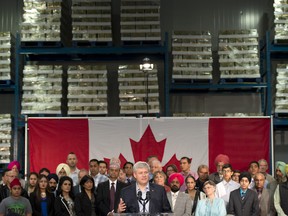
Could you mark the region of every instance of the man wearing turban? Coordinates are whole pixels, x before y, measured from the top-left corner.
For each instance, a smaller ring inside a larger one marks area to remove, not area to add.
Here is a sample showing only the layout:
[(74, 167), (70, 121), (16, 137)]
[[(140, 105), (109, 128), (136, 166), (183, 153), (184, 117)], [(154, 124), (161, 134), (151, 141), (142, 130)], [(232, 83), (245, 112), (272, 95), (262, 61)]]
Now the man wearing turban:
[(220, 155), (217, 155), (214, 162), (216, 166), (217, 170), (217, 171), (209, 175), (209, 179), (213, 181), (216, 185), (217, 184), (222, 181), (223, 177), (222, 169), (224, 164), (229, 164), (230, 162), (230, 160), (228, 156), (223, 154), (218, 154)]
[(282, 176), (281, 182), (277, 185), (274, 195), (274, 205), (278, 215), (288, 215), (288, 202), (287, 204), (288, 196), (288, 183), (287, 178), (286, 165), (284, 162), (278, 161), (276, 163), (276, 178), (277, 180), (277, 175)]
[(167, 197), (171, 206), (172, 210), (172, 211), (175, 215), (176, 216), (187, 216), (191, 215), (192, 209), (192, 203), (188, 194), (185, 193), (180, 191), (180, 187), (184, 184), (184, 177), (179, 173), (174, 173), (170, 175), (168, 179), (168, 183), (171, 189), (171, 191), (167, 193)]

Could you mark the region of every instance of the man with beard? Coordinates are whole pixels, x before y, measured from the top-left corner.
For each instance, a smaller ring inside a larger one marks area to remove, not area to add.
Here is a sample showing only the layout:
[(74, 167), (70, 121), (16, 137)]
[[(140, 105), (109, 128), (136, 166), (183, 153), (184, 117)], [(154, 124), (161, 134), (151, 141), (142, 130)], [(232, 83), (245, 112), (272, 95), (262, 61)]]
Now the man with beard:
[(54, 173), (50, 173), (48, 176), (49, 186), (52, 194), (53, 193), (55, 196), (56, 198), (56, 191), (58, 183), (58, 176)]
[(192, 203), (190, 199), (189, 195), (183, 192), (179, 191), (184, 182), (184, 177), (179, 173), (174, 173), (170, 175), (168, 179), (168, 183), (171, 189), (171, 191), (167, 193), (167, 197), (169, 201), (170, 205), (175, 216), (190, 216), (192, 211)]

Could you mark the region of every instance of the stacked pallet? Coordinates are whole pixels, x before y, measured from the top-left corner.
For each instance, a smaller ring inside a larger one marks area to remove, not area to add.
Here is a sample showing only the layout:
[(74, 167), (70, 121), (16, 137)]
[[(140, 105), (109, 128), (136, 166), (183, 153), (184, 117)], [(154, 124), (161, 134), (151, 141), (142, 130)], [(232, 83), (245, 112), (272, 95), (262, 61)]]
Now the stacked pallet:
[(212, 79), (212, 61), (213, 63), (212, 55), (212, 51), (211, 34), (208, 32), (202, 32), (180, 31), (174, 31), (172, 37), (172, 48), (173, 64), (173, 68), (172, 79), (207, 79)]
[(121, 0), (121, 23), (120, 21), (121, 29), (121, 41), (161, 41), (160, 16), (160, 0)]
[(0, 80), (12, 80), (13, 76), (12, 78), (13, 65), (15, 64), (11, 63), (14, 59), (12, 54), (13, 52), (14, 39), (10, 32), (1, 32), (0, 35)]
[(72, 29), (73, 41), (80, 41), (84, 40), (89, 41), (112, 42), (111, 9), (111, 0), (72, 0)]
[(10, 148), (12, 145), (12, 119), (10, 114), (1, 114), (0, 117), (0, 163), (9, 163), (10, 161)]
[(100, 114), (108, 114), (107, 105), (107, 70), (105, 65), (78, 65), (76, 66), (70, 66), (68, 70), (68, 114), (72, 115), (91, 114), (99, 115)]
[(21, 106), (22, 104), (22, 114), (61, 114), (62, 85), (62, 76), (63, 72), (62, 70), (62, 66), (44, 65), (26, 65), (23, 71), (23, 92)]
[(260, 78), (259, 56), (258, 53), (258, 34), (256, 29), (252, 29), (250, 30), (229, 30), (221, 32), (219, 36), (219, 52), (220, 74), (221, 78), (256, 78)]
[[(120, 105), (120, 114), (147, 114), (147, 101), (148, 103), (148, 111), (150, 114), (155, 113), (160, 113), (159, 102), (159, 89), (157, 71), (158, 70), (154, 68), (153, 70), (143, 73), (145, 72), (139, 70), (139, 65), (120, 65), (118, 72), (119, 93)], [(147, 79), (148, 81), (148, 87), (147, 84)], [(148, 98), (147, 95), (147, 90), (148, 92)]]
[(277, 75), (276, 79), (277, 81), (276, 86), (275, 105), (275, 113), (288, 113), (288, 84), (287, 86), (288, 80), (288, 64), (277, 64), (277, 69), (276, 67)]
[(278, 42), (284, 41), (287, 42), (288, 36), (287, 27), (288, 29), (288, 6), (287, 1), (279, 0), (274, 0), (274, 4), (273, 5), (274, 9), (274, 13), (275, 33), (275, 41)]
[(21, 24), (21, 41), (25, 42), (26, 41), (53, 41), (60, 42), (61, 40), (60, 34), (61, 18), (61, 4), (62, 0), (24, 0), (24, 6), (23, 21)]

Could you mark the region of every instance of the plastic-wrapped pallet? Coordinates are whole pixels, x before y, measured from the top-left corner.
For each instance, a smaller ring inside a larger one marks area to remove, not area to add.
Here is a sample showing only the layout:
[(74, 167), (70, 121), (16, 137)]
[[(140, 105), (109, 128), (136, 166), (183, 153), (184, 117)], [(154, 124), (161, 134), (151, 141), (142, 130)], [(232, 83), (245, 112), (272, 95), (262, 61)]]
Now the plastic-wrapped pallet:
[(275, 33), (275, 43), (280, 42), (284, 39), (287, 43), (288, 38), (288, 34), (287, 30), (288, 26), (288, 2), (285, 0), (274, 0), (274, 4), (273, 5), (274, 9), (274, 13)]
[(10, 114), (1, 114), (0, 117), (0, 163), (9, 163), (10, 161), (10, 152), (11, 154), (10, 148), (12, 144), (12, 119)]
[(172, 79), (212, 79), (212, 63), (213, 62), (212, 55), (212, 51), (211, 34), (208, 32), (203, 32), (181, 31), (174, 31), (172, 37), (172, 48), (173, 64), (173, 68)]
[(106, 65), (77, 65), (75, 66), (70, 66), (68, 69), (68, 114), (72, 115), (91, 114), (99, 115), (100, 114), (108, 114), (107, 101), (107, 72)]
[(139, 65), (120, 65), (118, 71), (119, 94), (120, 102), (120, 114), (147, 114), (147, 99), (148, 101), (148, 110), (150, 114), (152, 113), (156, 114), (160, 112), (159, 103), (159, 90), (157, 70), (156, 68), (148, 72), (148, 99), (147, 96), (147, 74), (139, 70)]
[(121, 23), (120, 21), (121, 29), (121, 41), (161, 41), (160, 16), (160, 0), (121, 0)]
[(259, 56), (258, 51), (258, 34), (256, 29), (249, 30), (230, 30), (224, 31), (219, 34), (219, 48), (218, 55), (219, 53), (220, 73), (220, 78), (260, 78)]
[(21, 24), (21, 41), (25, 42), (28, 41), (50, 41), (61, 42), (61, 30), (60, 32), (61, 24), (61, 4), (62, 0), (24, 0), (24, 7), (23, 20)]
[(111, 9), (111, 0), (72, 0), (72, 30), (73, 40), (76, 41), (82, 40), (91, 41), (108, 42), (112, 42)]
[(288, 64), (277, 64), (277, 69), (276, 67), (277, 75), (276, 79), (277, 81), (276, 86), (275, 105), (275, 113), (288, 113), (288, 70)]
[(61, 114), (62, 85), (62, 75), (63, 73), (62, 66), (44, 65), (26, 65), (23, 71), (23, 92), (21, 106), (22, 104), (22, 114)]
[(14, 62), (13, 51), (15, 39), (11, 34), (10, 32), (1, 32), (0, 35), (0, 80), (12, 80), (13, 78), (13, 74), (10, 72), (14, 71), (13, 69), (14, 67), (13, 60)]

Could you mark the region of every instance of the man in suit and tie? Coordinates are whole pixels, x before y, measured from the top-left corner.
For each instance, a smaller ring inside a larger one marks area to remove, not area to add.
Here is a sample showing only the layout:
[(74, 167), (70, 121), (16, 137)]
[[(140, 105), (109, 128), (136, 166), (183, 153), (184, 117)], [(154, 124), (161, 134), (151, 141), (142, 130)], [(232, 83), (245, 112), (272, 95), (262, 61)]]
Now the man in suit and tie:
[(263, 173), (256, 173), (255, 176), (254, 181), (255, 179), (255, 186), (253, 189), (258, 195), (259, 204), (260, 212), (259, 216), (264, 216), (271, 215), (270, 212), (271, 207), (270, 198), (270, 194), (268, 190), (264, 187), (265, 181), (265, 177)]
[(250, 173), (246, 172), (242, 172), (244, 173), (241, 173), (239, 178), (240, 182), (240, 188), (233, 191), (230, 194), (229, 202), (228, 207), (228, 215), (245, 216), (259, 216), (260, 211), (259, 210), (259, 205), (258, 196), (256, 192), (248, 188), (248, 187), (251, 182), (251, 177)]
[(133, 165), (133, 175), (136, 180), (135, 184), (132, 184), (126, 187), (121, 190), (120, 202), (118, 206), (118, 213), (145, 213), (149, 214), (164, 213), (170, 213), (171, 209), (164, 187), (153, 183), (149, 183), (149, 174), (150, 168), (147, 162), (139, 161)]
[(118, 159), (111, 159), (109, 166), (108, 174), (109, 176), (109, 180), (98, 184), (97, 190), (96, 205), (98, 209), (98, 212), (97, 210), (99, 216), (109, 216), (109, 215), (113, 216), (113, 213), (117, 211), (118, 205), (120, 201), (120, 192), (123, 188), (127, 186), (127, 184), (117, 180), (119, 175), (120, 169), (120, 160)]
[(171, 191), (166, 193), (168, 194), (167, 195), (170, 205), (175, 216), (190, 216), (192, 211), (192, 203), (190, 198), (189, 195), (183, 192), (179, 191), (181, 186), (184, 182), (184, 177), (179, 173), (174, 173), (170, 175), (168, 179), (168, 183), (171, 189)]

